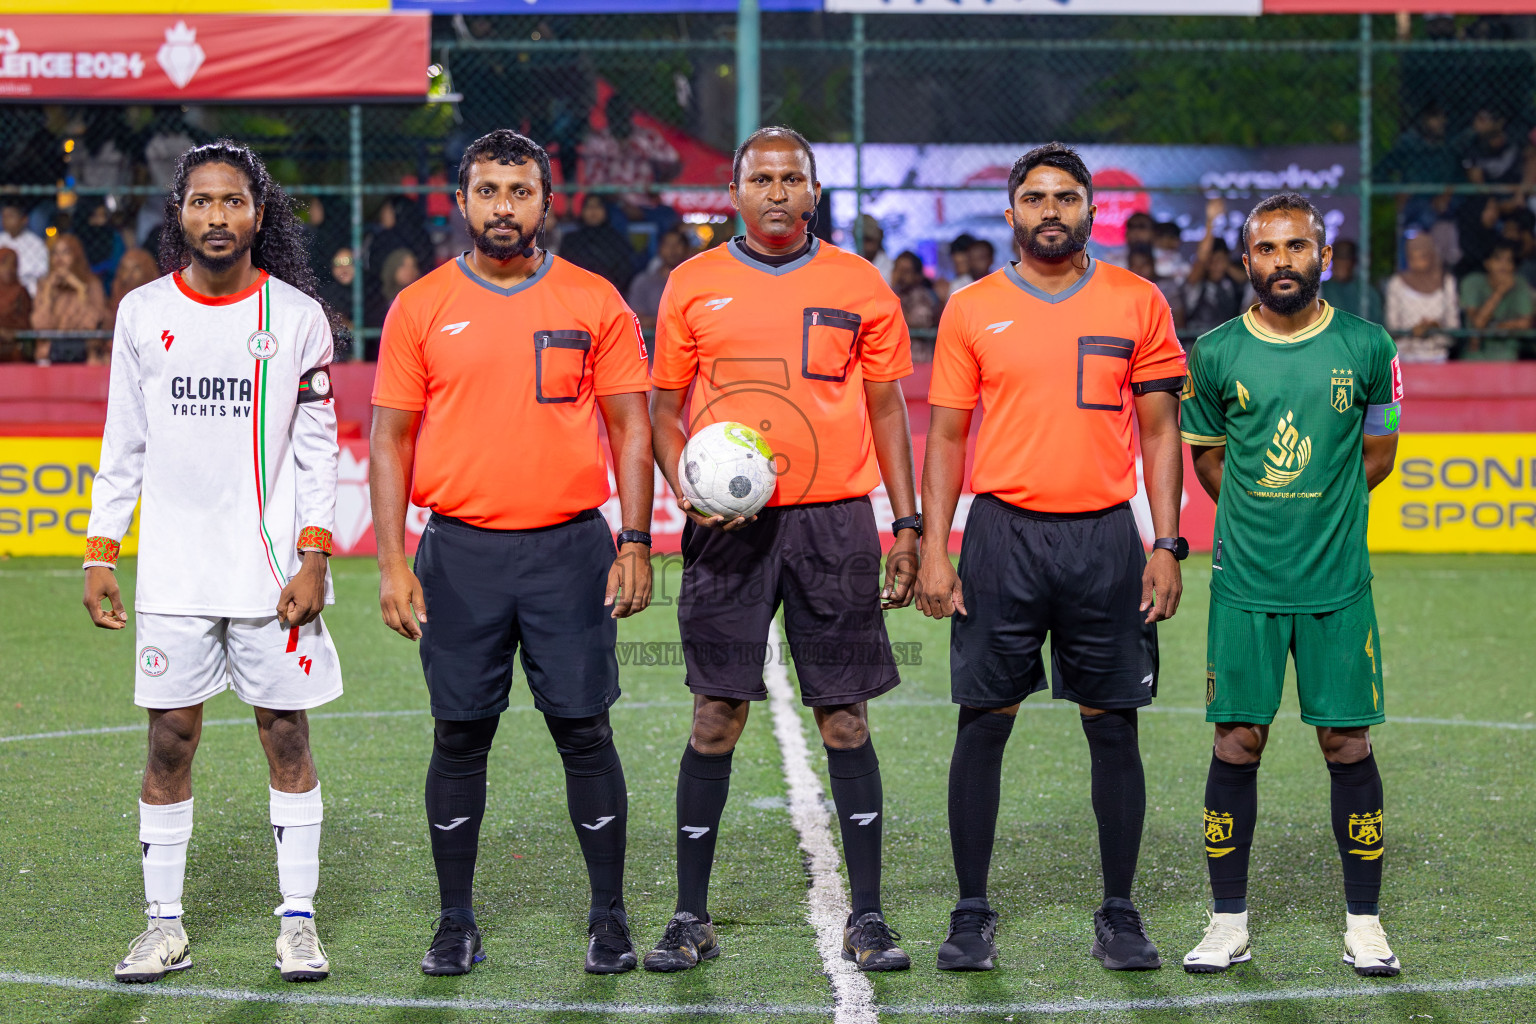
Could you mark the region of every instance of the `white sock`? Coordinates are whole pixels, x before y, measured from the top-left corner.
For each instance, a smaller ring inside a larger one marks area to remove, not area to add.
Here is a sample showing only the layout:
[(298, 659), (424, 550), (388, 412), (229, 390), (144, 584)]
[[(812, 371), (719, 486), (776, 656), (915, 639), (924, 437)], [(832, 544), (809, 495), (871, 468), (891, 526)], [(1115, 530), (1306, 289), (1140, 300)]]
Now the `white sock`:
[(186, 859), (193, 822), (193, 800), (189, 798), (182, 802), (165, 805), (154, 805), (139, 801), (140, 821), (139, 836), (141, 844), (145, 899), (152, 909), (158, 903), (157, 917), (181, 918)]
[(313, 915), (313, 899), (318, 885), (319, 871), (319, 847), (323, 810), (321, 789), (318, 783), (312, 791), (298, 794), (281, 792), (269, 787), (271, 819), (276, 846), (279, 883), (284, 903), (273, 912), (278, 915), (295, 914)]

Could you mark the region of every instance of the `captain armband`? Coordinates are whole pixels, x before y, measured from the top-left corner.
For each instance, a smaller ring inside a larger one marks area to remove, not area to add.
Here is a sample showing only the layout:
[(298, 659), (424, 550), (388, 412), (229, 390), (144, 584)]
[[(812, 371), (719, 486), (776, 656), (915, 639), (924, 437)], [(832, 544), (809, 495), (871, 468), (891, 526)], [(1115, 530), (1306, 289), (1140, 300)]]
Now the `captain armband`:
[(317, 551), (329, 557), (332, 553), (333, 543), (331, 531), (319, 527), (307, 526), (300, 531), (296, 546), (299, 552)]
[(332, 383), (328, 373), (329, 365), (314, 368), (301, 376), (299, 384), (297, 402), (301, 404), (326, 401), (332, 398)]
[(115, 571), (116, 563), (120, 550), (120, 542), (104, 537), (94, 537), (87, 537), (87, 544), (85, 558), (82, 568), (89, 568), (95, 566), (105, 567)]
[(1401, 401), (1392, 402), (1378, 405), (1368, 405), (1364, 422), (1364, 434), (1374, 436), (1388, 435), (1398, 431), (1400, 422)]

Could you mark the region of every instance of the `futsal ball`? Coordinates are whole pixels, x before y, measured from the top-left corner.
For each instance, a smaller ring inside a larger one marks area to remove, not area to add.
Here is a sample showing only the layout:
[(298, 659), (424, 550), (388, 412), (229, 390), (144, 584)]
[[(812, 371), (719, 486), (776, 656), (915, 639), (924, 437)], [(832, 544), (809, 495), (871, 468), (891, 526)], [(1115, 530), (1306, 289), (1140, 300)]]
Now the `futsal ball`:
[(772, 450), (758, 432), (740, 422), (714, 422), (701, 429), (689, 439), (679, 460), (678, 475), (683, 494), (697, 511), (706, 516), (720, 515), (728, 520), (755, 515), (769, 500), (777, 483)]

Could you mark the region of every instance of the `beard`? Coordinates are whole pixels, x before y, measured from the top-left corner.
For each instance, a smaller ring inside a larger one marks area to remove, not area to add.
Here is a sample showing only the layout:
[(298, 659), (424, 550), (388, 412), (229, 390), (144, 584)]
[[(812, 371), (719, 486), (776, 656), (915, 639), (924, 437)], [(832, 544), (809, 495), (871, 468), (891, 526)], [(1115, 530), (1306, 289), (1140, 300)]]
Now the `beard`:
[[(213, 274), (221, 274), (231, 269), (245, 257), (251, 250), (254, 238), (254, 231), (244, 236), (234, 232), (221, 233), (234, 238), (236, 247), (225, 255), (215, 256), (205, 252), (191, 235), (184, 233), (184, 244), (190, 251), (192, 258), (203, 268)], [(202, 241), (206, 243), (206, 234)]]
[[(490, 259), (504, 262), (521, 255), (526, 250), (531, 247), (538, 233), (537, 227), (528, 232), (522, 232), (514, 221), (502, 219), (493, 219), (485, 222), (481, 230), (477, 230), (466, 221), (467, 227), (473, 243), (477, 250)], [(519, 232), (515, 240), (504, 242), (495, 239), (488, 233), (494, 228), (515, 230)]]
[[(1092, 219), (1086, 217), (1074, 227), (1060, 221), (1045, 222), (1031, 230), (1015, 224), (1014, 231), (1015, 239), (1021, 251), (1036, 259), (1052, 261), (1067, 258), (1085, 249), (1092, 230)], [(1045, 227), (1063, 228), (1064, 236), (1053, 242), (1042, 241), (1038, 236)]]
[[(1262, 305), (1281, 316), (1289, 316), (1301, 312), (1315, 301), (1320, 291), (1321, 275), (1321, 261), (1316, 261), (1304, 273), (1291, 270), (1278, 270), (1261, 280), (1250, 270), (1249, 279)], [(1274, 285), (1283, 280), (1295, 281), (1298, 286), (1295, 291), (1288, 294), (1276, 294)]]

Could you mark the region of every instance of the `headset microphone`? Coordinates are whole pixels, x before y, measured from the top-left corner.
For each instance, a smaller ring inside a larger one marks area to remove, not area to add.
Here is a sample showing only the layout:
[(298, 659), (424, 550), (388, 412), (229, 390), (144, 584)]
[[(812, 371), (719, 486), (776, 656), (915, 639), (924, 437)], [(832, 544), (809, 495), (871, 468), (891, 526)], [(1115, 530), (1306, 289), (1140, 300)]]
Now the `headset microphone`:
[[(534, 240), (544, 230), (551, 204), (550, 200), (546, 199), (539, 223), (534, 233)], [(536, 254), (537, 250), (534, 245), (530, 245), (522, 250), (521, 255), (523, 259), (530, 259)]]
[(801, 214), (801, 219), (804, 221), (809, 221), (813, 219), (814, 215), (814, 211), (807, 210)]

